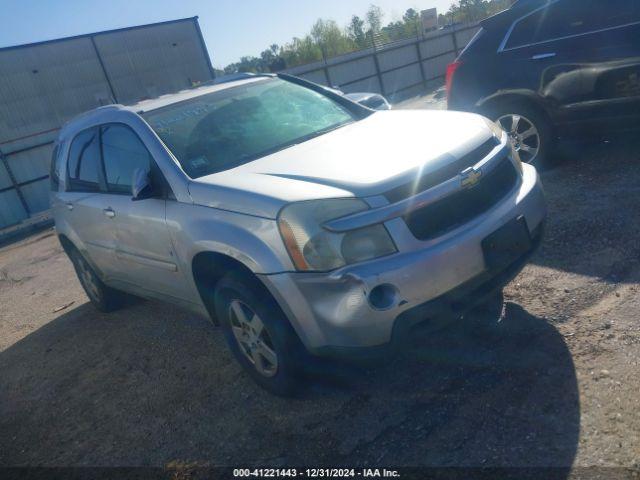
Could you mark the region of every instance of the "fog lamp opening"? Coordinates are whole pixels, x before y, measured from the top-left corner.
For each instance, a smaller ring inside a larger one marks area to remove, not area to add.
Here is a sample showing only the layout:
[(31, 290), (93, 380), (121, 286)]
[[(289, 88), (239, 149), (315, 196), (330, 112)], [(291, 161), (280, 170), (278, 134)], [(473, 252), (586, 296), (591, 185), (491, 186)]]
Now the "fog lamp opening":
[(398, 296), (398, 292), (395, 286), (388, 284), (383, 284), (377, 286), (370, 291), (368, 298), (372, 307), (378, 310), (387, 310), (391, 308), (396, 304)]

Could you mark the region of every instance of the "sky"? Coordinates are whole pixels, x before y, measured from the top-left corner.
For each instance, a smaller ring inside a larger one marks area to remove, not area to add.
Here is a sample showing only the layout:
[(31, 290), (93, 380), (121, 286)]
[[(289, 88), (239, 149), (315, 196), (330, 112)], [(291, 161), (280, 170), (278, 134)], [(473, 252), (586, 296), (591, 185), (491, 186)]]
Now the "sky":
[(0, 30), (0, 47), (8, 46), (174, 19), (199, 16), (200, 26), (214, 67), (221, 68), (245, 55), (257, 55), (273, 43), (285, 44), (293, 37), (306, 35), (317, 18), (333, 19), (341, 26), (346, 26), (353, 13), (363, 17), (371, 2), (379, 6), (385, 14), (384, 23), (399, 19), (407, 8), (423, 9), (435, 7), (441, 12), (447, 10), (453, 0), (272, 0), (266, 1), (252, 0), (74, 0), (0, 0), (3, 21)]

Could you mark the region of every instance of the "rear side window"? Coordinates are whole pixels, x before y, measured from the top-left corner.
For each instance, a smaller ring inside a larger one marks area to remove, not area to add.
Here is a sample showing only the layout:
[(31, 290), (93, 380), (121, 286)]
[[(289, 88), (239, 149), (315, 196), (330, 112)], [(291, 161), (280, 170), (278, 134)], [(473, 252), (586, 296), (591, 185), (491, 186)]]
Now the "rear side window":
[(100, 191), (101, 164), (98, 128), (90, 128), (79, 133), (71, 143), (67, 166), (67, 170), (69, 181), (69, 189), (75, 191)]
[(141, 169), (146, 172), (150, 172), (151, 164), (151, 156), (139, 137), (127, 126), (120, 124), (107, 124), (102, 127), (102, 150), (108, 191), (112, 192), (130, 194), (133, 176), (136, 169)]
[(559, 0), (558, 2), (535, 12), (516, 22), (505, 46), (507, 49), (554, 40), (616, 27), (638, 21), (637, 9), (637, 2), (630, 0), (608, 0), (604, 2), (600, 0)]

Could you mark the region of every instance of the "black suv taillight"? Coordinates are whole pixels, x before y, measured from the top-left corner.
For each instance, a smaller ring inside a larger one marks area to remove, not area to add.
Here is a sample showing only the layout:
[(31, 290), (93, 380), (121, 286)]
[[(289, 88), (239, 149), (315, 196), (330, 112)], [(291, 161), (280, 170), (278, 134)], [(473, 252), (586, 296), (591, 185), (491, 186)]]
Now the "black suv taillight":
[(451, 89), (454, 76), (457, 70), (463, 63), (459, 61), (455, 61), (448, 65), (446, 71), (446, 82), (445, 82), (447, 97), (449, 100), (451, 93)]

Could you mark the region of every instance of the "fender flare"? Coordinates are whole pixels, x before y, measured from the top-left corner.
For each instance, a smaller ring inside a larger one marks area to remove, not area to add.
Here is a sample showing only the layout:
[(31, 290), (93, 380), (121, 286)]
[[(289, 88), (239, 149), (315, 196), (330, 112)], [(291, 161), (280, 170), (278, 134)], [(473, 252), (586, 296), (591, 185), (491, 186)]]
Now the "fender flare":
[(538, 108), (540, 108), (548, 118), (552, 118), (551, 112), (553, 109), (547, 100), (546, 100), (535, 91), (527, 89), (515, 89), (511, 90), (502, 90), (498, 91), (493, 94), (483, 98), (474, 104), (474, 109), (477, 113), (481, 113), (490, 105), (498, 102), (511, 101), (522, 101), (527, 102)]

